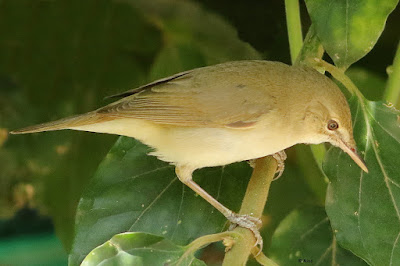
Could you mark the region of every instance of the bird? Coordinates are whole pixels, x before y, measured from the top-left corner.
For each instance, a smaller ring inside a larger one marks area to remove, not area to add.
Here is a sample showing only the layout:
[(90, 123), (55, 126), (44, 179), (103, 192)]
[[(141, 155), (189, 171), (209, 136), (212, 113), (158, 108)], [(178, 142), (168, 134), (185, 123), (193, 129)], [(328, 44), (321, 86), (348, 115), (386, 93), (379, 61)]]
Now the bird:
[(223, 205), (204, 190), (192, 179), (192, 173), (197, 169), (224, 165), (271, 155), (278, 159), (280, 166), (285, 157), (281, 155), (285, 149), (300, 143), (311, 144), (330, 143), (346, 152), (363, 171), (368, 172), (366, 164), (357, 151), (353, 133), (350, 109), (345, 97), (339, 88), (330, 78), (307, 66), (293, 66), (278, 62), (262, 60), (244, 60), (223, 63), (194, 69), (173, 75), (110, 97), (116, 100), (108, 105), (87, 113), (28, 127), (10, 132), (14, 134), (19, 134), (68, 129), (121, 135), (134, 138), (151, 147), (152, 155), (175, 166), (177, 177), (184, 183), (218, 210), (232, 223), (252, 230), (259, 243), (259, 219), (248, 215), (239, 215)]

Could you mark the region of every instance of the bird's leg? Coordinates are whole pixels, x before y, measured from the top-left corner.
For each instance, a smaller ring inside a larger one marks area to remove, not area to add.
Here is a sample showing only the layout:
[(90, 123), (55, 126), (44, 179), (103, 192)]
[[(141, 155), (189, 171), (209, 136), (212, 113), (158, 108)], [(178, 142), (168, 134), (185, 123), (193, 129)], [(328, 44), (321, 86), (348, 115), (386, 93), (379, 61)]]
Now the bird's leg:
[(286, 160), (287, 156), (284, 150), (282, 150), (272, 155), (273, 157), (277, 162), (277, 164), (278, 164), (276, 173), (278, 173), (277, 176), (272, 180), (278, 180), (276, 179), (280, 178), (283, 173), (285, 167), (284, 162)]
[(213, 197), (209, 194), (195, 182), (192, 179), (192, 174), (195, 169), (189, 167), (183, 166), (176, 166), (176, 173), (180, 181), (189, 187), (214, 207), (226, 217), (234, 226), (229, 228), (232, 229), (237, 226), (243, 227), (248, 229), (252, 231), (255, 235), (256, 241), (255, 245), (259, 245), (261, 249), (263, 243), (262, 238), (258, 230), (261, 225), (261, 219), (257, 218), (250, 215), (242, 215), (235, 213), (223, 205)]
[(183, 166), (177, 166), (176, 169), (176, 173), (180, 181), (182, 182), (189, 187), (199, 195), (213, 206), (219, 211), (226, 217), (230, 217), (231, 216), (233, 212), (229, 209), (227, 208), (219, 202), (196, 183), (192, 180), (192, 176), (193, 170), (194, 169)]

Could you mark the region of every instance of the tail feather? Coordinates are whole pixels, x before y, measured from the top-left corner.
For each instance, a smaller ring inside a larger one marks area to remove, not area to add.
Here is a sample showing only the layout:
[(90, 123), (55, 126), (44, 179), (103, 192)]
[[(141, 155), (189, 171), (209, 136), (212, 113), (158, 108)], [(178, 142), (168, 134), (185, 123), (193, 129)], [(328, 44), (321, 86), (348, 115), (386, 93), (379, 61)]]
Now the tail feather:
[(75, 127), (103, 122), (115, 119), (115, 118), (102, 115), (95, 112), (90, 112), (85, 114), (73, 116), (50, 122), (35, 125), (20, 129), (9, 132), (12, 134), (23, 134), (40, 132), (49, 131), (68, 129)]

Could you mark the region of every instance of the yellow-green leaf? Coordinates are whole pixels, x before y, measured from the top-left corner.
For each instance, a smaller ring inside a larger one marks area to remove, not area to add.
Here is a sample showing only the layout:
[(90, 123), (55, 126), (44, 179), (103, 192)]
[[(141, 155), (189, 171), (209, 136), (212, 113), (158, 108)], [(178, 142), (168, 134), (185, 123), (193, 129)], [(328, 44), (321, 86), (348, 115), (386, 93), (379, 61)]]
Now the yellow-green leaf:
[(138, 232), (132, 232), (130, 233), (122, 233), (114, 236), (103, 244), (97, 247), (90, 252), (83, 261), (81, 265), (84, 266), (109, 265), (133, 265), (137, 266), (158, 265), (178, 265), (177, 262), (182, 266), (205, 266), (206, 264), (202, 261), (195, 258), (193, 254), (182, 257), (185, 252), (185, 247), (175, 245), (171, 242), (162, 237), (150, 234)]
[(399, 2), (398, 0), (324, 0), (306, 0), (305, 2), (313, 24), (322, 43), (325, 49), (338, 67), (346, 68), (366, 55), (374, 46), (383, 31), (387, 18)]

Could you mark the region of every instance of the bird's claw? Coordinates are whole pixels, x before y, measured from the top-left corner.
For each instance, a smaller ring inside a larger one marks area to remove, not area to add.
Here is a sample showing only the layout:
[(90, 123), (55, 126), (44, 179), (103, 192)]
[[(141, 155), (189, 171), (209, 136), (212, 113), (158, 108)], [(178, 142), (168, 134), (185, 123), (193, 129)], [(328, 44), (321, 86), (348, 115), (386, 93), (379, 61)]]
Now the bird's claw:
[(276, 153), (272, 155), (275, 160), (276, 160), (278, 165), (277, 168), (277, 172), (276, 170), (277, 175), (275, 176), (273, 180), (276, 180), (282, 176), (283, 172), (285, 167), (284, 162), (285, 161), (287, 157), (286, 153), (282, 150), (282, 151)]
[(254, 217), (250, 215), (242, 215), (234, 213), (233, 213), (227, 218), (231, 223), (229, 230), (232, 230), (238, 226), (249, 229), (251, 231), (252, 231), (256, 239), (254, 246), (259, 246), (259, 254), (262, 250), (263, 246), (263, 240), (260, 233), (258, 229), (261, 227), (262, 223), (261, 219)]

